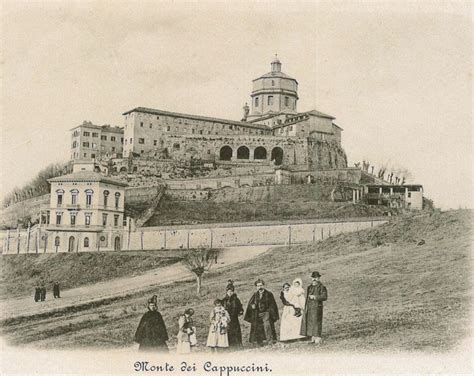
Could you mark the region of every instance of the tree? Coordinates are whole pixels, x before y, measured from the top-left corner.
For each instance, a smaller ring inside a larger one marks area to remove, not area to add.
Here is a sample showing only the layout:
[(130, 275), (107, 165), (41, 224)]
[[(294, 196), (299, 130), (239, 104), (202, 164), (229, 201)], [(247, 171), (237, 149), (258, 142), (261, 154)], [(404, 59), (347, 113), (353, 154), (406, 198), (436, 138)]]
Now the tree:
[(181, 263), (190, 271), (194, 273), (196, 277), (197, 287), (197, 294), (200, 295), (201, 293), (202, 277), (205, 272), (209, 271), (212, 266), (216, 261), (220, 250), (215, 249), (211, 249), (206, 248), (202, 249), (197, 249), (188, 251), (183, 255), (181, 259)]

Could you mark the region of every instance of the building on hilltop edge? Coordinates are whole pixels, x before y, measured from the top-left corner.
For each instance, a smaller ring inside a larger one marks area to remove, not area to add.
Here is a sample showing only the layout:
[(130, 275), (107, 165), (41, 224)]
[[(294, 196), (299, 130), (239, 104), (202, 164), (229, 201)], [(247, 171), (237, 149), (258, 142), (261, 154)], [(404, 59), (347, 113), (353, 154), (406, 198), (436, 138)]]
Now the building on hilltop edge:
[[(297, 113), (298, 89), (298, 81), (281, 71), (281, 63), (276, 57), (271, 64), (271, 71), (254, 80), (251, 95), (251, 107), (245, 104), (242, 120), (238, 121), (166, 111), (142, 107), (137, 107), (123, 113), (124, 119), (124, 128), (105, 128), (86, 123), (71, 129), (72, 139), (71, 159), (115, 159), (114, 163), (120, 164), (120, 153), (123, 149), (123, 159), (142, 158), (161, 160), (188, 161), (201, 161), (218, 164), (305, 166), (309, 168), (340, 168), (347, 167), (347, 158), (341, 144), (341, 128), (334, 123), (334, 117), (315, 110)], [(124, 144), (110, 144), (110, 137), (114, 137), (117, 143), (119, 135)], [(106, 131), (114, 129), (116, 136), (108, 135)]]

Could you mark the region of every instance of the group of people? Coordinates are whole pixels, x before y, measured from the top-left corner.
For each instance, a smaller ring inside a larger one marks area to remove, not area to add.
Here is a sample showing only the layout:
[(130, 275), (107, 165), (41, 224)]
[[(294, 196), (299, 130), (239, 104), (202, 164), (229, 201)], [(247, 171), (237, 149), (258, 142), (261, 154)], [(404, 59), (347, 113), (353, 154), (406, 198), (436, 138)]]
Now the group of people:
[[(241, 302), (236, 293), (233, 281), (229, 280), (226, 289), (226, 293), (223, 299), (216, 299), (209, 315), (210, 325), (206, 345), (214, 351), (230, 348), (238, 348), (242, 346), (242, 336), (239, 317), (243, 315), (244, 321), (250, 323), (250, 329), (249, 342), (260, 346), (274, 344), (277, 340), (275, 324), (280, 318), (278, 307), (273, 294), (265, 288), (264, 280), (258, 279), (255, 283), (256, 290), (250, 299), (245, 312)], [(285, 283), (280, 294), (280, 299), (283, 305), (280, 328), (280, 342), (311, 338), (311, 342), (317, 344), (321, 343), (323, 308), (323, 302), (327, 300), (328, 295), (326, 287), (320, 281), (321, 275), (314, 271), (311, 275), (311, 283), (305, 292), (302, 281), (299, 277), (290, 284)], [(167, 342), (169, 338), (163, 318), (158, 311), (157, 296), (153, 295), (148, 301), (148, 311), (141, 319), (134, 338), (135, 342), (139, 343), (139, 350), (168, 351)], [(177, 352), (182, 354), (191, 352), (192, 348), (197, 345), (196, 329), (192, 317), (195, 311), (191, 308), (187, 308), (178, 318)]]
[[(35, 287), (34, 300), (36, 302), (41, 301), (45, 301), (46, 299), (46, 288), (44, 282), (43, 283), (42, 281), (40, 285)], [(53, 296), (56, 300), (56, 298), (60, 298), (60, 288), (59, 283), (60, 282), (57, 281), (53, 282)]]

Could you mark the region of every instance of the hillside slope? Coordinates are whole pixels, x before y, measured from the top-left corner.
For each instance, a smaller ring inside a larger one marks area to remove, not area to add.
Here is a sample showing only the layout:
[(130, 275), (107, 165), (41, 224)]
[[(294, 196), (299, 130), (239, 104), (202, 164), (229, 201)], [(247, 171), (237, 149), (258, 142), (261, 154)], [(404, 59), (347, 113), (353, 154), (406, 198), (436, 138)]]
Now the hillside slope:
[[(323, 282), (328, 288), (329, 298), (325, 306), (323, 334), (326, 341), (319, 347), (301, 342), (270, 347), (261, 351), (282, 349), (286, 352), (315, 351), (448, 351), (464, 339), (468, 333), (472, 293), (470, 280), (471, 262), (471, 235), (472, 215), (471, 211), (453, 211), (444, 213), (420, 214), (395, 218), (385, 225), (356, 233), (342, 234), (317, 243), (273, 249), (249, 263), (239, 264), (208, 274), (204, 280), (204, 296), (199, 298), (194, 295), (194, 282), (183, 282), (130, 296), (80, 312), (66, 312), (58, 317), (36, 317), (4, 323), (1, 334), (16, 345), (27, 344), (44, 347), (132, 347), (133, 334), (141, 316), (145, 311), (144, 300), (153, 292), (159, 296), (159, 306), (166, 322), (173, 347), (177, 328), (175, 316), (187, 307), (194, 307), (199, 343), (205, 343), (208, 327), (208, 316), (214, 298), (223, 296), (227, 279), (234, 278), (237, 293), (245, 306), (254, 291), (253, 280), (263, 278), (268, 289), (278, 297), (282, 283), (301, 276), (307, 285), (311, 271), (318, 270), (323, 276)], [(241, 320), (245, 346), (248, 347), (249, 326)], [(425, 244), (417, 246), (421, 239)]]

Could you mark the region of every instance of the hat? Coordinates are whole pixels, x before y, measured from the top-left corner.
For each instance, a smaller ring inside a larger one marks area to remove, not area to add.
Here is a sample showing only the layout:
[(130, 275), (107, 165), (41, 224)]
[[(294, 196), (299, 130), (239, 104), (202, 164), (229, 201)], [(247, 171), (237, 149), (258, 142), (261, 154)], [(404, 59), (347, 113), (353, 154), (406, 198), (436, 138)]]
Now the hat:
[(257, 279), (254, 284), (255, 284), (256, 287), (259, 283), (263, 285), (264, 285), (264, 281), (261, 279)]
[(153, 295), (152, 297), (148, 299), (148, 304), (152, 303), (156, 305), (157, 305), (157, 295)]
[(194, 314), (194, 310), (191, 308), (187, 309), (183, 312), (186, 314), (190, 316)]
[(321, 277), (321, 274), (317, 271), (313, 272), (312, 271), (311, 278), (316, 278)]

